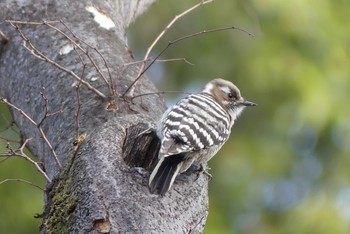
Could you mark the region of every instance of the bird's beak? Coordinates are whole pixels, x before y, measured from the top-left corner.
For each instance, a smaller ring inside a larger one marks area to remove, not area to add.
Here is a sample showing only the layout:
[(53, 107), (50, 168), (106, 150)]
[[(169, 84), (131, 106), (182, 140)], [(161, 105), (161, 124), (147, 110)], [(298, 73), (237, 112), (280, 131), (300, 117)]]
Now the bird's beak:
[(256, 103), (244, 100), (241, 102), (241, 105), (248, 106), (257, 106), (257, 104)]

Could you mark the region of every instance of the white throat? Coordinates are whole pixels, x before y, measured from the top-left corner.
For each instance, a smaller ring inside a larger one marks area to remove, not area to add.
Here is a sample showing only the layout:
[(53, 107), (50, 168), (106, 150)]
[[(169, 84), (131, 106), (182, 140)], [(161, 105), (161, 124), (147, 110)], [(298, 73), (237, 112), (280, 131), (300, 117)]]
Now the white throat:
[(229, 111), (229, 114), (231, 118), (231, 127), (232, 127), (235, 121), (239, 116), (242, 112), (245, 107), (246, 106), (240, 106), (234, 109), (230, 109)]

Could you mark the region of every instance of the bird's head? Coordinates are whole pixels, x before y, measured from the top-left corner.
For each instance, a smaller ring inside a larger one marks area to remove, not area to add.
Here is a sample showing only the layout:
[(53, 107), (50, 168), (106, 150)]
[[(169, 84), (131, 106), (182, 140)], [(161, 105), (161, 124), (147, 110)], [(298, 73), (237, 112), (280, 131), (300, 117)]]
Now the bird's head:
[(233, 122), (237, 118), (244, 108), (248, 106), (256, 106), (257, 104), (246, 100), (242, 97), (239, 89), (232, 82), (222, 79), (214, 79), (208, 83), (202, 91), (204, 93), (211, 95), (230, 115)]

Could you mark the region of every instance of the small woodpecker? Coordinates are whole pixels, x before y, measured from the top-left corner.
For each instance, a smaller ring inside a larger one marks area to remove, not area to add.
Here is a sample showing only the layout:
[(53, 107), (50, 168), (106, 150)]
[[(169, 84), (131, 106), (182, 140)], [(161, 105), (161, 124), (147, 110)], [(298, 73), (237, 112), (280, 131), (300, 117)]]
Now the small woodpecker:
[(246, 106), (256, 106), (254, 102), (247, 101), (242, 97), (240, 91), (234, 84), (229, 81), (221, 79), (214, 79), (206, 85), (204, 89), (199, 93), (190, 95), (178, 101), (176, 105), (166, 111), (163, 115), (157, 130), (157, 134), (161, 141), (161, 147), (158, 156), (159, 160), (150, 177), (149, 182), (150, 192), (164, 195), (171, 187), (175, 179), (178, 174), (186, 171), (193, 163), (202, 165), (208, 162), (219, 150), (228, 139), (234, 122)]

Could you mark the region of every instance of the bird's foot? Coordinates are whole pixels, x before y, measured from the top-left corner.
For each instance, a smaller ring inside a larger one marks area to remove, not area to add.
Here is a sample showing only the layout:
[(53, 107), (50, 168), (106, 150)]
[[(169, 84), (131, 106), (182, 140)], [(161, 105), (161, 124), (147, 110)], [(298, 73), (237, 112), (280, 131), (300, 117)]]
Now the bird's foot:
[(196, 180), (198, 180), (199, 177), (201, 173), (202, 173), (208, 176), (209, 178), (209, 182), (212, 178), (212, 176), (209, 172), (209, 171), (211, 168), (206, 165), (208, 164), (200, 164), (198, 171)]

